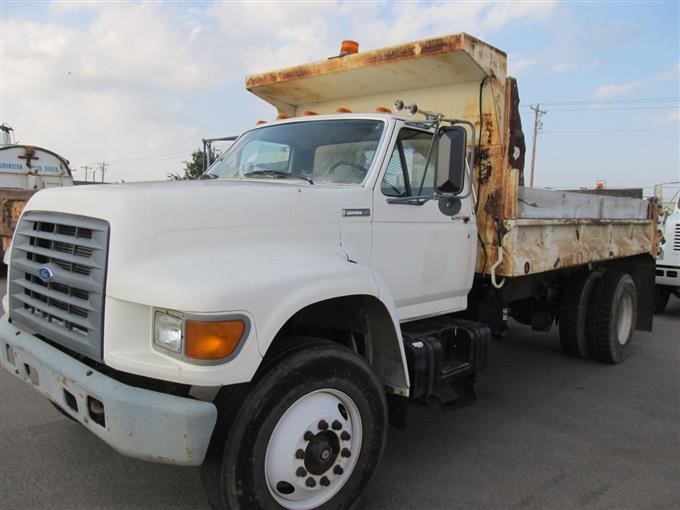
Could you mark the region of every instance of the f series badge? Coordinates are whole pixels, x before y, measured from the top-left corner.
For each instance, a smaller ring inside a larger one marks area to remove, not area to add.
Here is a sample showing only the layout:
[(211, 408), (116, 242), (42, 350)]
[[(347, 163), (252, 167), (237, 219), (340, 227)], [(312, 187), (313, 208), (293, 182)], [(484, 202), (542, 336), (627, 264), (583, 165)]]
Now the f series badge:
[(357, 208), (355, 209), (342, 209), (342, 216), (345, 217), (370, 216), (372, 214), (371, 213), (370, 209), (366, 208)]

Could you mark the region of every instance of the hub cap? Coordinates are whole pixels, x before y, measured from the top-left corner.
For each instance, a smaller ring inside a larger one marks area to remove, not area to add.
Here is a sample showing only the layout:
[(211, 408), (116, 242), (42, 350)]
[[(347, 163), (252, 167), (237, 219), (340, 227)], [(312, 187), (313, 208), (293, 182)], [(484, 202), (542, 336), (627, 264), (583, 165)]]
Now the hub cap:
[(354, 402), (343, 392), (333, 389), (321, 389), (305, 395), (290, 406), (277, 423), (270, 438), (265, 457), (265, 475), (269, 491), (277, 503), (289, 510), (306, 510), (320, 506), (332, 498), (348, 480), (354, 469), (361, 448), (362, 428), (361, 418)]
[(621, 298), (618, 303), (617, 318), (618, 318), (617, 337), (618, 341), (621, 345), (625, 345), (629, 338), (632, 327), (633, 315), (633, 301), (631, 296), (626, 293)]

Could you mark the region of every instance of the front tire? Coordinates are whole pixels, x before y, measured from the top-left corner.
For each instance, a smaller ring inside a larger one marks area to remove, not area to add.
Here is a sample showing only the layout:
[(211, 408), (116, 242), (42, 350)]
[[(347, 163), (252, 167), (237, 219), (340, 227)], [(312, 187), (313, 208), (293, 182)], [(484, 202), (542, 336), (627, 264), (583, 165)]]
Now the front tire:
[(387, 423), (387, 407), (384, 389), (363, 358), (342, 346), (329, 342), (306, 343), (278, 358), (275, 364), (255, 381), (242, 396), (241, 405), (226, 405), (227, 409), (219, 409), (220, 413), (238, 408), (236, 417), (228, 428), (218, 423), (208, 460), (202, 469), (204, 484), (209, 500), (218, 509), (278, 510), (341, 509), (350, 508), (371, 480), (377, 468), (385, 444)]
[(634, 281), (629, 274), (612, 272), (604, 274), (595, 287), (588, 316), (588, 346), (591, 357), (598, 361), (614, 364), (620, 363), (626, 356), (629, 350), (636, 322), (637, 310), (637, 293)]

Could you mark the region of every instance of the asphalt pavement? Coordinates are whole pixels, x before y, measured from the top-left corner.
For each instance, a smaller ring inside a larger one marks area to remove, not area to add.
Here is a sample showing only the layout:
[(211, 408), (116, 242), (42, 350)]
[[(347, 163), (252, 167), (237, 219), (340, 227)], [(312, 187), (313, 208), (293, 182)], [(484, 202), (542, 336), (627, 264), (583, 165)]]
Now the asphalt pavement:
[[(408, 430), (391, 429), (379, 472), (360, 505), (360, 510), (533, 508), (538, 509), (680, 509), (680, 300), (672, 298), (666, 314), (656, 317), (654, 333), (636, 332), (631, 355), (622, 365), (612, 366), (566, 357), (561, 351), (556, 331), (539, 334), (519, 325), (501, 341), (492, 343), (490, 367), (481, 374), (477, 387), (479, 401), (475, 405), (443, 415), (419, 406), (410, 409)], [(207, 508), (197, 470), (142, 462), (120, 456), (81, 426), (61, 416), (41, 395), (0, 369), (0, 507), (7, 509), (41, 508), (60, 509), (98, 509)]]

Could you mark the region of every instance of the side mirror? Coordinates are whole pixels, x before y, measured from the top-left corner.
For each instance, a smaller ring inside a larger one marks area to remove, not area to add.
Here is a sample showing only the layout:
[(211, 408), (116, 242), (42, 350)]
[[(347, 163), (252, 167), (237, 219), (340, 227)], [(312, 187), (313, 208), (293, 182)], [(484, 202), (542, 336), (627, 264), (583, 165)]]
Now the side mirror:
[(464, 190), (465, 176), (465, 170), (467, 143), (467, 132), (464, 127), (456, 125), (447, 127), (440, 128), (438, 134), (439, 138), (437, 154), (437, 161), (436, 188), (438, 192), (443, 193), (459, 194)]

